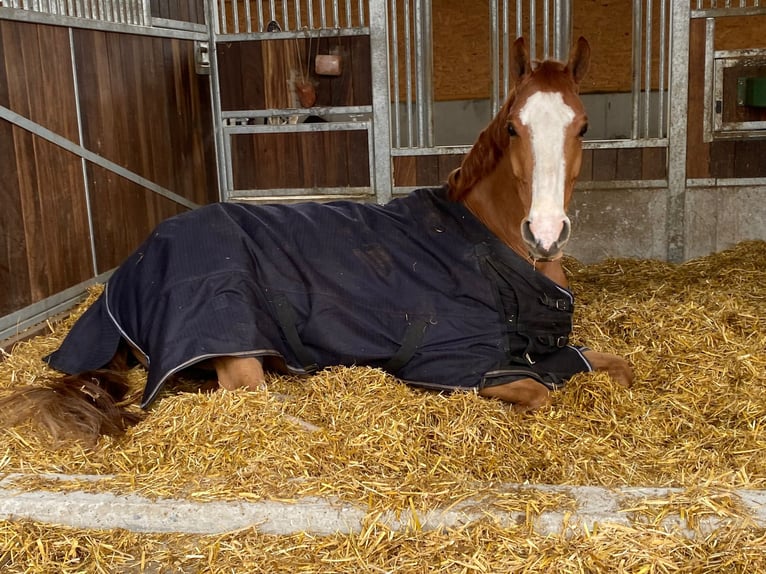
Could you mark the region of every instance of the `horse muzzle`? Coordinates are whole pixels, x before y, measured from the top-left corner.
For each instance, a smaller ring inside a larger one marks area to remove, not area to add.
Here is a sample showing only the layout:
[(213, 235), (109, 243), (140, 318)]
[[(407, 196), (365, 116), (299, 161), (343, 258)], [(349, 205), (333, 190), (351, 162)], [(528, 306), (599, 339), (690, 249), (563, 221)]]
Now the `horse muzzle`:
[(521, 226), (521, 235), (528, 248), (530, 256), (536, 260), (552, 260), (561, 257), (563, 248), (570, 238), (571, 226), (569, 218), (565, 216), (556, 220), (545, 219), (533, 222), (529, 219), (524, 220)]

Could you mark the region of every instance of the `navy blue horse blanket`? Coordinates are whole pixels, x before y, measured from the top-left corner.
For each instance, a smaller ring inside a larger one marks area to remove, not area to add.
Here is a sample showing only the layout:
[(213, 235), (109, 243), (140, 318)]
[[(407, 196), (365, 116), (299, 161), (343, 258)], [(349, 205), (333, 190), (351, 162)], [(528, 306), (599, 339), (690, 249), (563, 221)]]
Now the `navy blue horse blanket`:
[(554, 390), (575, 373), (592, 369), (579, 348), (567, 344), (572, 327), (573, 297), (506, 246), (460, 203), (448, 200), (446, 188), (421, 189), (383, 206), (346, 201), (289, 205), (212, 204), (167, 220), (114, 272), (99, 299), (77, 321), (58, 350), (46, 358), (53, 368), (71, 374), (104, 367), (114, 356), (122, 337), (140, 351), (148, 361), (148, 376), (141, 407), (149, 406), (169, 377), (214, 356), (276, 357), (292, 373), (308, 373), (331, 365), (366, 365), (383, 368), (407, 383), (434, 389), (476, 389), (530, 377)]

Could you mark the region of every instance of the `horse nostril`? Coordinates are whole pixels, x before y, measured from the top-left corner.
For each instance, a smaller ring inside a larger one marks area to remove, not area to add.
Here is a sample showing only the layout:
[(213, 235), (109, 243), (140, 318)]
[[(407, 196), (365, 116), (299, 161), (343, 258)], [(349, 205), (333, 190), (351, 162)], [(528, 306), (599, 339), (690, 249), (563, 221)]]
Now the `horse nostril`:
[(557, 240), (558, 247), (563, 247), (568, 241), (570, 236), (571, 230), (571, 225), (569, 219), (565, 218), (562, 225), (562, 229)]
[(521, 225), (522, 239), (529, 245), (535, 245), (538, 241), (535, 237), (532, 231), (531, 227), (531, 223), (529, 219), (525, 219)]

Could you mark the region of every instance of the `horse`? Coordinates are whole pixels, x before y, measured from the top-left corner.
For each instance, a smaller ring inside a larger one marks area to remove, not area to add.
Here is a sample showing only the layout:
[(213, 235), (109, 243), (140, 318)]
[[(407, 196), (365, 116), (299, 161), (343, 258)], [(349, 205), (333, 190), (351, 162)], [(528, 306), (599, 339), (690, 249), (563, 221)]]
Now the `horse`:
[(584, 37), (576, 42), (567, 61), (532, 62), (523, 37), (512, 45), (510, 64), (511, 88), (508, 98), (443, 186), (418, 190), (382, 206), (348, 201), (284, 205), (212, 204), (167, 220), (115, 271), (98, 300), (77, 320), (58, 350), (44, 359), (63, 374), (39, 385), (16, 389), (0, 400), (5, 425), (33, 418), (55, 436), (94, 442), (102, 434), (119, 435), (142, 418), (130, 404), (123, 372), (135, 359), (149, 371), (140, 407), (147, 408), (166, 382), (193, 369), (201, 370), (225, 390), (264, 388), (266, 370), (306, 374), (328, 366), (362, 364), (382, 368), (409, 384), (438, 391), (471, 390), (486, 398), (504, 401), (521, 412), (549, 405), (552, 393), (576, 372), (605, 371), (620, 385), (630, 386), (633, 376), (629, 363), (621, 357), (569, 344), (574, 301), (560, 260), (572, 230), (567, 210), (581, 166), (582, 142), (589, 121), (578, 91), (589, 64), (590, 48)]

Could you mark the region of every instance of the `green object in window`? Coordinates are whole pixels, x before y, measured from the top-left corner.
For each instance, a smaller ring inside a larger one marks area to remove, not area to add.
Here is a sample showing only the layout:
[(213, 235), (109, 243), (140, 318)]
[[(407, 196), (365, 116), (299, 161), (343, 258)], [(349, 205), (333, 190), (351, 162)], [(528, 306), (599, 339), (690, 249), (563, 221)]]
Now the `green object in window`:
[(749, 77), (747, 78), (738, 78), (737, 87), (737, 104), (752, 107), (766, 107), (766, 77)]

